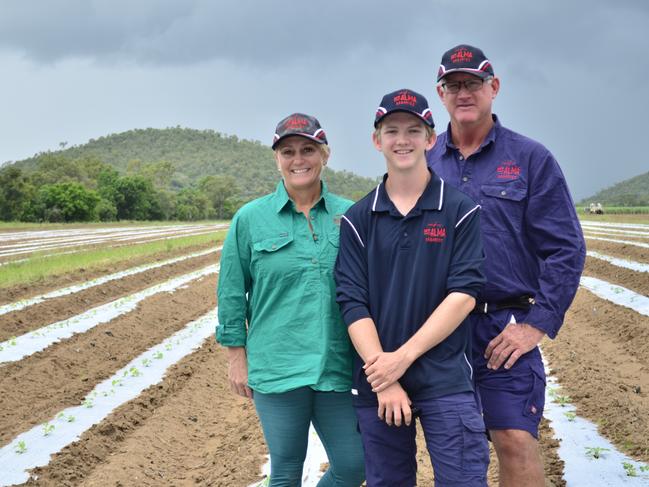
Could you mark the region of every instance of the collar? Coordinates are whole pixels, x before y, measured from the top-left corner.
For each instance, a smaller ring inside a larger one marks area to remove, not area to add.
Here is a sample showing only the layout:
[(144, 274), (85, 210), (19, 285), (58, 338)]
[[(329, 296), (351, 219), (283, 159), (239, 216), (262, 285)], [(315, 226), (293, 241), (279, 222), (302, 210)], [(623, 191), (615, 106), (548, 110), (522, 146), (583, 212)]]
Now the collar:
[[(494, 143), (497, 137), (497, 133), (500, 131), (501, 125), (498, 118), (496, 114), (492, 114), (492, 119), (494, 123), (492, 127), (483, 141), (479, 147), (475, 152), (481, 152), (484, 148), (492, 143)], [(445, 145), (446, 143), (446, 151), (454, 151), (458, 149), (452, 141), (452, 132), (451, 125), (450, 121), (447, 127)]]
[[(428, 167), (431, 177), (424, 191), (413, 209), (426, 210), (434, 210), (441, 211), (443, 205), (444, 195), (444, 190), (445, 182), (434, 172)], [(372, 206), (372, 212), (396, 212), (398, 213), (385, 188), (385, 183), (388, 177), (387, 172), (383, 177), (382, 182), (378, 185), (373, 193)]]
[[(275, 191), (272, 195), (272, 201), (273, 207), (277, 213), (279, 213), (286, 208), (290, 207), (294, 209), (294, 204), (287, 192), (283, 180), (280, 180), (276, 187)], [(330, 208), (332, 208), (331, 198), (331, 194), (328, 190), (326, 183), (321, 180), (321, 194), (319, 199), (314, 203), (313, 208), (321, 204), (327, 212), (330, 212)]]

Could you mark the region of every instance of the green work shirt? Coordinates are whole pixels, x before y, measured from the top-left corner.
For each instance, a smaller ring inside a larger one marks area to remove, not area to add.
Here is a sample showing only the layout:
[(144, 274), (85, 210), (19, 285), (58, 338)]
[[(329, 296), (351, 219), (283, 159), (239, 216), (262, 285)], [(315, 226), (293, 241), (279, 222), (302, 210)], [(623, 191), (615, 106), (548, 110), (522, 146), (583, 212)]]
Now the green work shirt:
[(226, 347), (245, 346), (248, 360), (248, 386), (262, 393), (280, 393), (307, 386), (319, 391), (349, 391), (351, 386), (351, 344), (337, 304), (333, 270), (338, 251), (340, 218), (353, 202), (330, 193), (323, 181), (320, 198), (310, 210), (311, 231), (304, 213), (297, 212), (281, 181), (274, 192), (244, 205), (234, 216), (222, 250), (218, 290), (218, 310), (219, 324), (216, 330), (216, 340)]

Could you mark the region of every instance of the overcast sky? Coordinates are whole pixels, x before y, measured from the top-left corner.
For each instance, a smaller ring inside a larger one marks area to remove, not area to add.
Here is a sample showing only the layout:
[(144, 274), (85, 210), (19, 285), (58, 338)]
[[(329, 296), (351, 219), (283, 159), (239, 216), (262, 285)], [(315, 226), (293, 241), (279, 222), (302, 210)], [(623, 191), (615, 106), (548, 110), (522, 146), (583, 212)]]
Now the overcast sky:
[(277, 120), (297, 110), (318, 116), (327, 133), (332, 151), (331, 167), (370, 176), (384, 173), (383, 157), (370, 144), (373, 117), (383, 93), (409, 87), (428, 97), (439, 132), (445, 130), (449, 119), (433, 88), (442, 52), (461, 42), (483, 48), (501, 81), (501, 91), (493, 107), (504, 125), (540, 141), (553, 152), (563, 169), (576, 200), (649, 169), (645, 142), (649, 140), (649, 4), (646, 0), (445, 1), (331, 0), (324, 2), (284, 0), (0, 0), (0, 162), (25, 158), (41, 151), (58, 149), (59, 143), (82, 144), (92, 138), (136, 128), (177, 126), (213, 130), (270, 144)]

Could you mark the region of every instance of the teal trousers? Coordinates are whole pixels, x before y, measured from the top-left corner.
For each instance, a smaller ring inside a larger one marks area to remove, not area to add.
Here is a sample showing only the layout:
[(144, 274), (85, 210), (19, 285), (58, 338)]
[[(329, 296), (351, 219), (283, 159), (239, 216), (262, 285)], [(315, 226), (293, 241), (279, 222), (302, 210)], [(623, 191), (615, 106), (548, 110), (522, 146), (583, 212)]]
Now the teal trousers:
[(318, 483), (318, 487), (359, 487), (365, 478), (364, 471), (363, 449), (360, 436), (357, 429), (357, 420), (352, 404), (350, 393), (326, 392), (315, 391), (307, 386), (286, 393), (272, 394), (264, 394), (254, 391), (254, 401), (270, 454), (271, 468), (270, 487), (297, 487), (301, 485), (302, 471), (307, 449), (309, 424), (312, 423), (327, 453), (329, 461), (329, 468)]

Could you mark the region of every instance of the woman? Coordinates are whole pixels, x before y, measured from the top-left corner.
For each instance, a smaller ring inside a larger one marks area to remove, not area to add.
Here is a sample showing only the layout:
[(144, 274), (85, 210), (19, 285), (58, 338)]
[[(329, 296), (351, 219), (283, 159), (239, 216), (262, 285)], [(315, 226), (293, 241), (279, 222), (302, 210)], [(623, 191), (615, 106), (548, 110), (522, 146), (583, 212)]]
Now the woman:
[(363, 454), (351, 400), (351, 345), (336, 302), (333, 269), (338, 250), (340, 218), (352, 202), (329, 193), (320, 176), (330, 154), (325, 133), (316, 118), (295, 112), (278, 123), (272, 144), (278, 169), (282, 176), (275, 192), (246, 204), (234, 217), (222, 251), (218, 293), (218, 315), (217, 340), (228, 349), (230, 385), (235, 393), (253, 399), (270, 453), (271, 463), (270, 483), (272, 487), (301, 485), (302, 470), (307, 448), (309, 423), (313, 424), (328, 454), (330, 466), (317, 486), (359, 486), (364, 479)]

